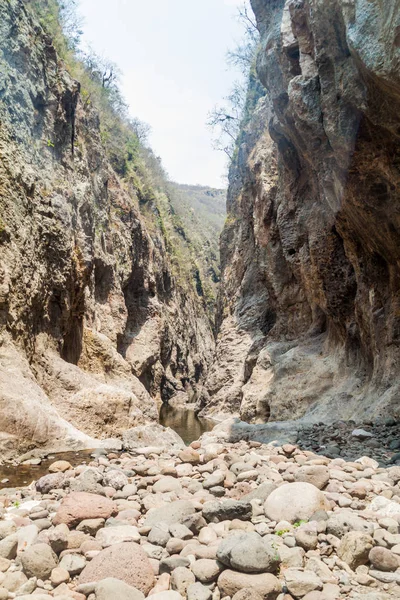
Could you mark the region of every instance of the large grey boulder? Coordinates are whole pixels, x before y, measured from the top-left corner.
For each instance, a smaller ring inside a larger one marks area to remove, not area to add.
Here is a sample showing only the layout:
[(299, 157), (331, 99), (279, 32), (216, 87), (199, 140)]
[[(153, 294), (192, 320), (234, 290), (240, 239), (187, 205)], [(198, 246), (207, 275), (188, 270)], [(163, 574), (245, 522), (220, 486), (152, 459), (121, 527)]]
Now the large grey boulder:
[(223, 540), (220, 544), (217, 551), (217, 556), (218, 560), (227, 566), (235, 570), (246, 573), (250, 573), (275, 572), (280, 564), (280, 558), (277, 550), (273, 547), (271, 542), (264, 540), (257, 532), (235, 532)]

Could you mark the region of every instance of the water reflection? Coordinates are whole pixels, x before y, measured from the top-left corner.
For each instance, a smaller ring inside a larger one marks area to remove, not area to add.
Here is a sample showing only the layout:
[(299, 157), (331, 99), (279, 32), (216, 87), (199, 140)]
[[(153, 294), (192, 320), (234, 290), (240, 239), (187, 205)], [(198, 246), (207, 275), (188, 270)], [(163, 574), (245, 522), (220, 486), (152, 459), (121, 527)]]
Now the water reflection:
[(214, 422), (210, 420), (198, 418), (195, 414), (193, 410), (187, 410), (179, 408), (174, 408), (166, 404), (163, 404), (160, 411), (160, 423), (164, 426), (174, 429), (187, 445), (193, 441), (198, 439), (204, 432), (209, 431), (215, 426)]
[(48, 469), (51, 464), (58, 460), (63, 460), (67, 461), (74, 467), (91, 461), (91, 455), (94, 450), (84, 450), (76, 452), (72, 451), (60, 453), (55, 453), (43, 459), (39, 465), (27, 465), (21, 464), (17, 466), (13, 465), (0, 465), (0, 489), (5, 488), (23, 487), (29, 485), (44, 475), (48, 474)]
[[(37, 480), (44, 475), (48, 474), (48, 469), (51, 464), (57, 460), (65, 460), (71, 463), (73, 467), (90, 462), (93, 450), (85, 450), (77, 452), (71, 452), (55, 453), (43, 459), (39, 465), (0, 465), (0, 489), (5, 488), (24, 487)], [(161, 409), (160, 414), (160, 423), (171, 428), (177, 432), (187, 445), (193, 441), (198, 439), (204, 432), (209, 431), (214, 427), (215, 423), (206, 419), (201, 419), (196, 416), (193, 410), (189, 410), (174, 408), (164, 404)]]

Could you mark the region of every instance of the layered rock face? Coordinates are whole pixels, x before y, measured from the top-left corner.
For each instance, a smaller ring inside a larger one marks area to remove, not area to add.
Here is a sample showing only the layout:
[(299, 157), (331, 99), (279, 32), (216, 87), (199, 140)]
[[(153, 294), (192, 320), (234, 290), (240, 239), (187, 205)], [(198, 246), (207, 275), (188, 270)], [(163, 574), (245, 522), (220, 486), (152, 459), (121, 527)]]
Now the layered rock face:
[(31, 17), (21, 0), (11, 0), (0, 5), (0, 414), (0, 454), (17, 449), (22, 451), (34, 445), (61, 446), (90, 444), (89, 437), (109, 437), (135, 425), (157, 420), (156, 401), (184, 391), (192, 399), (206, 371), (213, 344), (213, 336), (202, 303), (190, 286), (183, 286), (175, 281), (163, 236), (155, 227), (149, 232), (141, 215), (134, 187), (118, 178), (107, 159), (102, 144), (98, 114), (80, 96), (78, 83), (71, 78), (57, 55), (51, 40)]
[(216, 361), (208, 376), (208, 390), (197, 407), (205, 413), (222, 415), (233, 411), (250, 421), (297, 419), (306, 413), (310, 420), (359, 417), (387, 412), (397, 415), (399, 383), (399, 252), (400, 116), (400, 6), (395, 0), (382, 3), (375, 1), (251, 0), (262, 39), (256, 67), (266, 93), (242, 135), (237, 159), (231, 170), (227, 222), (222, 238), (222, 288), (220, 298), (218, 347)]

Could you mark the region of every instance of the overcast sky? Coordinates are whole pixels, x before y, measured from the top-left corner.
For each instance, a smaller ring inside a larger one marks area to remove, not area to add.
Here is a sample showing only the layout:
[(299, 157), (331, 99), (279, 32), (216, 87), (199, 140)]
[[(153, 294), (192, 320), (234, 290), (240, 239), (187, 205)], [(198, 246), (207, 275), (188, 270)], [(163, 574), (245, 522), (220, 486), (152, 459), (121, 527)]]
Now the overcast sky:
[(122, 91), (130, 107), (131, 114), (149, 123), (152, 129), (150, 143), (156, 153), (161, 156), (165, 168), (172, 179), (182, 183), (197, 183), (219, 187), (224, 186), (225, 156), (212, 148), (212, 135), (206, 125), (207, 116), (210, 110), (228, 94), (234, 80), (240, 77), (239, 73), (226, 68), (226, 51), (242, 38), (242, 29), (236, 18), (238, 6), (243, 4), (243, 0), (111, 0), (80, 0), (80, 12), (84, 19), (84, 43), (89, 45), (98, 53), (106, 56), (119, 65), (123, 73)]

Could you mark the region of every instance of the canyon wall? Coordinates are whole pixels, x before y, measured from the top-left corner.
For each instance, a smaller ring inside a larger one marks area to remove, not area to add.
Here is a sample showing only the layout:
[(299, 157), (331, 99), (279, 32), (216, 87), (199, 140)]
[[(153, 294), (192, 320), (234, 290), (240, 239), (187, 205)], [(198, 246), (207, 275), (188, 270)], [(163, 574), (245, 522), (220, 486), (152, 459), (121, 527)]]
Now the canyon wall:
[(135, 181), (118, 177), (105, 152), (98, 112), (82, 94), (79, 82), (71, 77), (50, 38), (22, 0), (0, 2), (0, 456), (38, 446), (58, 448), (90, 446), (92, 437), (110, 437), (135, 425), (158, 420), (157, 404), (180, 393), (185, 400), (193, 401), (207, 371), (214, 341), (203, 298), (196, 293), (196, 281), (190, 281), (185, 271), (179, 278), (179, 260), (171, 255), (156, 201), (158, 195), (168, 204), (167, 195), (154, 189), (144, 215)]
[(306, 414), (308, 419), (330, 421), (339, 417), (360, 419), (399, 413), (400, 335), (400, 5), (398, 1), (359, 0), (251, 0), (261, 38), (256, 71), (266, 91), (239, 137), (237, 157), (231, 167), (227, 222), (221, 240), (222, 280), (219, 303), (217, 355), (207, 381), (207, 391), (198, 403), (198, 412), (222, 417), (231, 412), (253, 422), (299, 418)]

